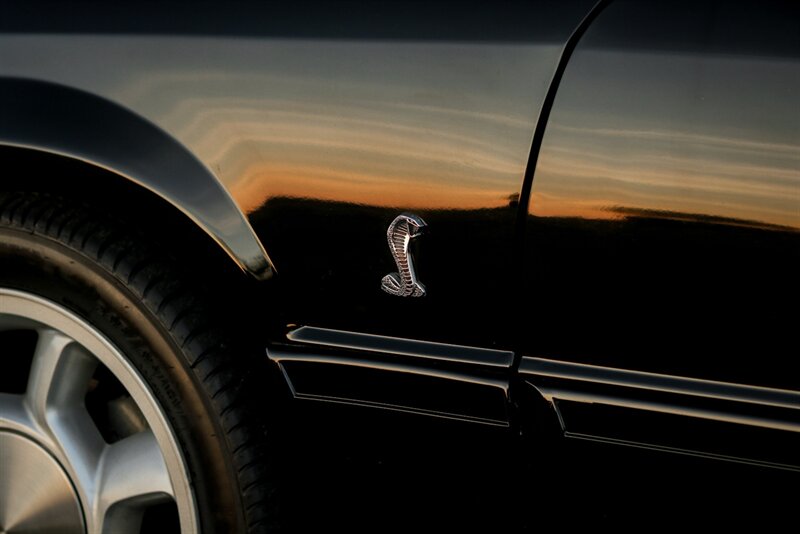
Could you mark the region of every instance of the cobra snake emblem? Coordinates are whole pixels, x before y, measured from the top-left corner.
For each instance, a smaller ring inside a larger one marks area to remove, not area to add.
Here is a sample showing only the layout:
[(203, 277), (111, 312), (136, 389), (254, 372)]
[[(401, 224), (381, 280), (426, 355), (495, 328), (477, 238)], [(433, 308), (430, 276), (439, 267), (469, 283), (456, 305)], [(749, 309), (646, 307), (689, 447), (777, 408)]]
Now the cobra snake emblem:
[(381, 286), (384, 291), (392, 295), (406, 297), (420, 297), (426, 295), (426, 288), (417, 280), (412, 258), (409, 253), (409, 242), (419, 235), (426, 224), (421, 218), (415, 215), (404, 213), (395, 218), (387, 230), (387, 238), (390, 250), (396, 263), (398, 272), (388, 274), (383, 277)]

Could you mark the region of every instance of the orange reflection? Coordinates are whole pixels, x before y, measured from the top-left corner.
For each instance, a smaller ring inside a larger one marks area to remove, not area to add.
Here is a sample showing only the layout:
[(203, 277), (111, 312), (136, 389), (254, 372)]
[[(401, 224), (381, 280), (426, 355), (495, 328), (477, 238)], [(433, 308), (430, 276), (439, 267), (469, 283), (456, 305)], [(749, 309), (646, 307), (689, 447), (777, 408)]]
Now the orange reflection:
[[(218, 59), (225, 61), (224, 69), (165, 73), (150, 76), (139, 84), (129, 84), (119, 99), (150, 107), (146, 112), (189, 147), (223, 183), (245, 213), (250, 213), (269, 199), (279, 197), (307, 198), (413, 209), (477, 209), (507, 206), (509, 196), (519, 192), (539, 107), (548, 85), (532, 78), (520, 82), (520, 72), (552, 71), (561, 48), (551, 43), (346, 42), (336, 41), (314, 44), (278, 39), (266, 43), (243, 41), (225, 43)], [(265, 53), (270, 67), (254, 71), (245, 59), (237, 71), (237, 57), (259, 62)]]
[(589, 219), (615, 219), (640, 213), (659, 214), (701, 214), (714, 220), (800, 229), (800, 145), (758, 142), (713, 136), (703, 136), (679, 132), (633, 131), (566, 127), (554, 124), (538, 165), (530, 207), (531, 214), (539, 216), (577, 217)]
[[(251, 38), (224, 39), (199, 36), (149, 36), (145, 41), (134, 36), (87, 35), (69, 40), (70, 55), (108, 61), (94, 66), (90, 77), (81, 69), (58, 69), (53, 81), (88, 90), (122, 104), (155, 123), (184, 144), (220, 180), (246, 214), (274, 197), (308, 198), (414, 209), (471, 209), (500, 207), (520, 188), (539, 108), (561, 52), (560, 40), (526, 41), (444, 41)], [(64, 46), (63, 36), (3, 36), (10, 47), (27, 51), (33, 57), (50, 57)], [(40, 77), (41, 65), (34, 60), (17, 63), (11, 72), (20, 77)], [(119, 68), (118, 55), (126, 58), (124, 70)]]
[(409, 209), (477, 209), (505, 207), (508, 203), (510, 194), (505, 190), (478, 189), (466, 189), (462, 190), (446, 188), (434, 180), (427, 181), (418, 177), (394, 178), (343, 172), (323, 167), (286, 167), (261, 165), (246, 173), (245, 178), (236, 184), (231, 191), (241, 208), (247, 213), (251, 213), (269, 199), (279, 197), (299, 197), (306, 191), (308, 197), (328, 201), (336, 201), (386, 207), (403, 206)]
[(529, 211), (535, 216), (574, 217), (590, 219), (612, 219), (642, 215), (774, 228), (800, 229), (800, 118), (794, 95), (784, 82), (796, 76), (797, 64), (794, 60), (751, 56), (700, 56), (682, 53), (653, 55), (601, 49), (577, 54), (559, 91), (559, 103), (550, 119), (536, 170)]
[[(509, 195), (518, 190), (524, 171), (533, 120), (518, 120), (509, 115), (484, 113), (447, 106), (413, 106), (376, 101), (369, 105), (350, 105), (327, 102), (274, 102), (263, 98), (258, 104), (270, 110), (239, 109), (242, 103), (231, 102), (228, 108), (215, 101), (215, 109), (182, 109), (192, 119), (187, 131), (203, 133), (192, 143), (206, 161), (213, 162), (213, 170), (226, 181), (234, 198), (246, 214), (273, 197), (310, 197), (330, 201), (342, 201), (381, 206), (405, 206), (409, 208), (460, 209), (494, 208), (505, 205)], [(198, 101), (196, 107), (206, 106), (206, 102)]]

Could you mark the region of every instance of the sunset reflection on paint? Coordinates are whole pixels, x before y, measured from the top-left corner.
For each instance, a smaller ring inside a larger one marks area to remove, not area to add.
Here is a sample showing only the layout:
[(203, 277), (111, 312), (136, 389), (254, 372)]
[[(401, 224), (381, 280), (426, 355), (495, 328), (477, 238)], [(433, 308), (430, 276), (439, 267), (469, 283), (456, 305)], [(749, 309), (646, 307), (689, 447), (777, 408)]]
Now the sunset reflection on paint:
[[(378, 106), (370, 112), (363, 108), (307, 105), (303, 111), (256, 114), (256, 118), (236, 118), (239, 136), (215, 148), (209, 146), (209, 159), (219, 161), (220, 169), (232, 169), (238, 176), (231, 184), (231, 192), (245, 211), (250, 212), (270, 197), (312, 197), (326, 200), (354, 202), (379, 206), (400, 205), (419, 208), (457, 207), (470, 209), (503, 206), (524, 171), (524, 152), (497, 145), (493, 138), (524, 138), (533, 126), (522, 121), (513, 122), (504, 117), (447, 116), (447, 108), (417, 110), (390, 105)], [(259, 158), (248, 158), (247, 150), (257, 142)], [(459, 132), (483, 132), (478, 137)], [(472, 122), (469, 127), (455, 123)]]
[(618, 1), (610, 3), (580, 40), (560, 82), (537, 162), (526, 222), (522, 321), (530, 333), (523, 342), (522, 353), (550, 359), (639, 371), (796, 390), (797, 301), (800, 296), (800, 140), (800, 43), (795, 25), (800, 13), (795, 4), (771, 4), (773, 11), (742, 2)]
[[(249, 214), (271, 198), (288, 197), (340, 201), (408, 209), (476, 209), (506, 206), (509, 196), (519, 192), (539, 108), (550, 79), (536, 73), (553, 71), (561, 49), (542, 32), (545, 42), (446, 42), (249, 39), (223, 40), (201, 37), (179, 37), (77, 36), (70, 39), (70, 56), (95, 57), (91, 74), (76, 68), (54, 70), (53, 81), (93, 92), (121, 103), (157, 124), (189, 148), (227, 188), (244, 212)], [(63, 37), (2, 36), (6, 46), (29, 51), (27, 55), (56, 63)], [(22, 77), (35, 76), (39, 62), (12, 58), (3, 68)], [(118, 57), (125, 57), (125, 70), (120, 70)]]
[[(471, 209), (501, 207), (519, 189), (536, 117), (536, 99), (513, 97), (521, 91), (514, 79), (491, 80), (483, 74), (522, 55), (532, 62), (555, 61), (556, 47), (487, 45), (473, 48), (470, 68), (447, 69), (450, 58), (459, 56), (466, 45), (438, 44), (434, 46), (391, 43), (358, 44), (329, 43), (337, 66), (325, 65), (302, 44), (272, 43), (271, 49), (279, 62), (285, 57), (293, 57), (297, 63), (272, 66), (279, 74), (240, 77), (214, 83), (225, 86), (180, 102), (160, 118), (214, 170), (246, 213), (252, 211), (272, 197), (294, 197), (422, 209)], [(442, 97), (429, 87), (469, 86), (469, 94)], [(393, 71), (388, 71), (374, 58), (394, 55)], [(335, 71), (338, 82), (330, 82), (328, 71)], [(239, 98), (219, 97), (215, 94), (240, 94)], [(420, 54), (430, 58), (428, 62), (418, 62)], [(165, 85), (180, 84), (180, 80), (164, 81)], [(537, 88), (543, 96), (545, 84)]]
[[(795, 74), (797, 67), (792, 59), (769, 59), (740, 56), (707, 58), (688, 54), (661, 55), (659, 68), (653, 67), (651, 58), (643, 54), (603, 50), (586, 52), (574, 59), (575, 69), (557, 97), (556, 109), (549, 124), (536, 172), (530, 207), (533, 215), (601, 219), (632, 217), (636, 211), (715, 217), (722, 221), (800, 229), (800, 117), (795, 106), (786, 104), (795, 96), (781, 83)], [(741, 80), (759, 80), (760, 93)], [(625, 91), (619, 88), (622, 79), (627, 80)], [(570, 102), (559, 108), (558, 102)]]

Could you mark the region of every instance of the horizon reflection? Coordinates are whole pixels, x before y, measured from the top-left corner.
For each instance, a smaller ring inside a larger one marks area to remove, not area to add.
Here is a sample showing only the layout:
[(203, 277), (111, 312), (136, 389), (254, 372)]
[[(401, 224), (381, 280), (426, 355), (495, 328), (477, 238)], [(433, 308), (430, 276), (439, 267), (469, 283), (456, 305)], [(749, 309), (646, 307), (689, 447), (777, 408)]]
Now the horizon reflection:
[[(593, 219), (612, 219), (637, 212), (698, 214), (722, 221), (800, 229), (800, 116), (793, 92), (784, 83), (798, 72), (797, 60), (744, 56), (704, 56), (676, 53), (646, 54), (614, 50), (590, 49), (577, 54), (568, 70), (548, 126), (536, 170), (529, 211), (539, 217), (566, 216)], [(759, 79), (759, 90), (754, 90), (753, 81)], [(591, 79), (591, 94), (584, 90)]]

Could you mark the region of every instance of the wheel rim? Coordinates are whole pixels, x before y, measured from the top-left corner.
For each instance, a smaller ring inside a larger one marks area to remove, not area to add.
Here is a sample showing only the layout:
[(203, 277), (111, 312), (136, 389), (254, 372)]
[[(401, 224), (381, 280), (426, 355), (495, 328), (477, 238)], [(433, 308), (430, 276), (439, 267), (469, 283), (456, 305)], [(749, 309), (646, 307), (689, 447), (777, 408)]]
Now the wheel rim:
[[(34, 330), (37, 336), (24, 393), (0, 393), (0, 532), (87, 532), (91, 534), (139, 533), (144, 513), (153, 506), (174, 502), (182, 533), (197, 533), (196, 508), (186, 467), (173, 433), (161, 408), (147, 385), (121, 352), (88, 323), (59, 305), (32, 294), (0, 288), (0, 332), (12, 330)], [(141, 426), (113, 443), (105, 439), (86, 406), (86, 396), (98, 367), (107, 370), (122, 387), (143, 420)], [(31, 506), (14, 505), (24, 493), (43, 496)], [(0, 343), (0, 372), (14, 354), (5, 354)], [(19, 466), (35, 465), (39, 475), (23, 474), (32, 472)]]

